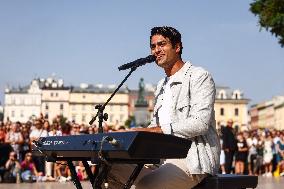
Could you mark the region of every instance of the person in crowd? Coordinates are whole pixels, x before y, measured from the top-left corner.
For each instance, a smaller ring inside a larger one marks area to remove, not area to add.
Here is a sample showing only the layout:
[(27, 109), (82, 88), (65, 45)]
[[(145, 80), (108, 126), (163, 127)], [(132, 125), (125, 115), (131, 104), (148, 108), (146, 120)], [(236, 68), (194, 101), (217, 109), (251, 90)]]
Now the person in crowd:
[(67, 162), (65, 161), (57, 161), (59, 162), (55, 163), (55, 168), (54, 172), (55, 172), (54, 174), (56, 179), (60, 182), (65, 182), (71, 180), (71, 174), (70, 170), (67, 165)]
[(36, 167), (34, 163), (32, 158), (32, 154), (29, 152), (30, 153), (26, 153), (25, 156), (24, 160), (21, 163), (21, 168), (22, 174), (21, 172), (21, 177), (24, 182), (30, 182), (41, 181), (45, 181), (45, 180), (43, 176), (43, 172), (39, 172)]
[(0, 144), (5, 142), (5, 138), (6, 134), (5, 127), (3, 123), (4, 122), (1, 122), (0, 127)]
[[(225, 149), (221, 148), (220, 159), (220, 170), (222, 174), (226, 174), (225, 167), (225, 155), (224, 150)], [(223, 143), (222, 134), (221, 130), (220, 130), (219, 130), (218, 134), (220, 135), (220, 145), (223, 146)], [(221, 127), (219, 127), (220, 129), (221, 129)]]
[(71, 131), (71, 135), (80, 135), (81, 134), (80, 131), (80, 125), (75, 123), (75, 125), (74, 123)]
[(9, 132), (6, 134), (5, 139), (5, 143), (6, 143), (10, 144), (17, 155), (17, 158), (18, 156), (20, 160), (22, 159), (20, 155), (20, 148), (24, 141), (23, 138), (21, 131), (20, 133), (20, 129), (21, 123), (19, 122), (15, 122), (17, 123), (13, 123)]
[(248, 147), (245, 139), (243, 135), (243, 133), (238, 133), (237, 136), (237, 147), (238, 147), (236, 152), (235, 161), (235, 174), (244, 174), (245, 166), (246, 160), (247, 162), (248, 151)]
[(284, 132), (280, 133), (279, 134), (279, 141), (278, 141), (276, 146), (277, 158), (277, 167), (279, 171), (279, 175), (282, 176), (284, 176)]
[(95, 134), (95, 131), (93, 126), (90, 126), (88, 129), (88, 134)]
[(267, 132), (265, 136), (264, 143), (263, 156), (265, 171), (264, 176), (271, 177), (272, 175), (272, 168), (273, 152), (273, 146), (274, 144), (272, 139), (271, 136), (270, 132)]
[(257, 152), (256, 147), (258, 141), (257, 140), (254, 133), (252, 131), (251, 133), (247, 132), (247, 140), (246, 140), (248, 147), (248, 160), (247, 158), (248, 164), (248, 171), (249, 175), (254, 175), (257, 173), (254, 173), (254, 169), (257, 156)]
[[(46, 162), (46, 176), (48, 181), (55, 181), (55, 178), (51, 175), (55, 175), (53, 174), (55, 167), (54, 169), (55, 165), (53, 162)], [(62, 132), (63, 131), (59, 130), (59, 124), (57, 122), (53, 122), (53, 123), (50, 127), (48, 134), (50, 136), (62, 136)]]
[(263, 160), (264, 150), (264, 139), (263, 135), (258, 135), (257, 138), (258, 141), (256, 146), (257, 154), (255, 168), (254, 173), (256, 173), (256, 175), (261, 175), (262, 173)]
[(50, 129), (48, 133), (48, 136), (62, 136), (62, 132), (60, 128), (59, 129), (59, 124), (56, 122), (54, 122), (50, 127)]
[(29, 127), (25, 124), (23, 124), (21, 128), (21, 132), (23, 137), (23, 141), (20, 152), (21, 156), (21, 157), (25, 157), (25, 155), (28, 151), (29, 153), (31, 149), (30, 146), (30, 138), (29, 136), (30, 132)]
[(76, 165), (76, 169), (77, 175), (80, 181), (85, 180), (88, 178), (85, 168), (82, 162), (83, 161), (79, 161), (77, 167)]
[(233, 120), (231, 119), (230, 118), (227, 122), (227, 126), (222, 128), (222, 133), (223, 145), (222, 147), (225, 153), (225, 170), (227, 174), (230, 174), (232, 170), (232, 165), (234, 156), (237, 149), (237, 143), (233, 130)]
[[(45, 173), (46, 181), (55, 181), (55, 178), (53, 178), (52, 174), (54, 166), (54, 163), (52, 162), (47, 162), (46, 160), (45, 165)], [(53, 135), (49, 135), (54, 133), (51, 132), (51, 127), (49, 121), (47, 120), (43, 120), (43, 130), (46, 131), (47, 135), (50, 136), (55, 136)], [(53, 128), (52, 128), (53, 130), (55, 129)]]
[(59, 130), (63, 131), (62, 132), (62, 136), (67, 136), (71, 134), (72, 136), (72, 128), (71, 124), (67, 122), (68, 123), (66, 123), (62, 125), (61, 126), (58, 122), (59, 125), (58, 126)]
[[(39, 140), (40, 137), (44, 137), (48, 136), (48, 134), (47, 130), (43, 129), (43, 124), (42, 119), (36, 119), (34, 122), (34, 126), (35, 128), (31, 131), (30, 136), (30, 142), (33, 143), (34, 143)], [(34, 156), (33, 159), (37, 169), (40, 172), (45, 172), (45, 157), (43, 156)]]
[(3, 178), (3, 180), (4, 182), (15, 183), (20, 181), (20, 175), (21, 167), (19, 161), (17, 159), (17, 153), (13, 151), (9, 153), (9, 158), (5, 164), (5, 172)]

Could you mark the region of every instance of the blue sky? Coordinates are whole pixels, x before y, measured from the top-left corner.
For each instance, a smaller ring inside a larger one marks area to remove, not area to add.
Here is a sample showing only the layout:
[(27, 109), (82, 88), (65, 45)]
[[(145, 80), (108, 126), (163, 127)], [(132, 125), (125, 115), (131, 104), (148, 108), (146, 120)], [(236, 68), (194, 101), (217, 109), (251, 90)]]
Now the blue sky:
[[(99, 1), (51, 0), (47, 1), (37, 0), (17, 0), (0, 0), (0, 100), (3, 105), (4, 88), (8, 85), (13, 86), (26, 85), (35, 77), (48, 77), (54, 73), (58, 78), (63, 78), (66, 85), (78, 85), (83, 82), (95, 84), (100, 83), (111, 84), (120, 82), (128, 71), (118, 71), (117, 67), (122, 64), (146, 56), (150, 53), (149, 44), (150, 29), (155, 26), (168, 25), (175, 27), (182, 33), (183, 47), (183, 60), (189, 60), (195, 65), (203, 67), (212, 73), (216, 84), (242, 90), (247, 98), (251, 99), (251, 104), (267, 100), (276, 95), (284, 95), (284, 49), (277, 43), (277, 39), (264, 29), (260, 33), (256, 18), (249, 10), (249, 5), (253, 0), (232, 1), (224, 0), (215, 1), (209, 0), (194, 1), (190, 0), (165, 1), (159, 0), (132, 1), (128, 0), (121, 1), (109, 0)], [(165, 73), (154, 64), (148, 64), (136, 70), (126, 83), (131, 88), (138, 88), (139, 78), (143, 77), (146, 83), (156, 83)]]

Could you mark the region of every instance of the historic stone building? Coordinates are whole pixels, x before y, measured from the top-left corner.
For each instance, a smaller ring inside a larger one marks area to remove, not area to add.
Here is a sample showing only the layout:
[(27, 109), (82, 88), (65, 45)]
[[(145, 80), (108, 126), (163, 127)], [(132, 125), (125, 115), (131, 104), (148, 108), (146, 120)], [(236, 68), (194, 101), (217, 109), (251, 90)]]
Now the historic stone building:
[(29, 86), (14, 88), (7, 88), (5, 89), (4, 106), (4, 121), (5, 121), (9, 120), (13, 122), (17, 121), (24, 122), (28, 121), (31, 117), (35, 116), (39, 116), (41, 111), (41, 96), (42, 92), (41, 88), (43, 84), (43, 80), (37, 79), (33, 79)]
[(283, 120), (284, 114), (284, 96), (276, 96), (269, 100), (256, 104), (252, 105), (249, 111), (250, 112), (251, 120), (251, 126), (256, 129), (259, 128), (266, 128), (271, 129), (273, 128), (279, 130), (283, 130), (284, 128), (284, 118)]
[[(78, 123), (88, 124), (92, 117), (96, 115), (97, 111), (94, 107), (99, 104), (104, 104), (116, 88), (116, 85), (104, 85), (100, 84), (96, 85), (84, 84), (84, 83), (79, 86), (65, 86), (63, 80), (50, 77), (46, 79), (34, 79), (29, 86), (21, 88), (16, 88), (6, 89), (5, 96), (4, 112), (5, 120), (18, 121), (25, 122), (33, 117), (37, 117), (42, 113), (44, 117), (51, 121), (59, 115), (66, 117), (70, 121), (74, 121)], [(216, 120), (219, 125), (226, 125), (227, 119), (233, 119), (235, 127), (247, 126), (248, 123), (247, 106), (249, 100), (245, 98), (242, 92), (238, 90), (232, 90), (228, 87), (217, 87), (216, 93), (215, 110), (215, 116)], [(124, 125), (126, 120), (131, 116), (133, 116), (137, 107), (135, 107), (139, 95), (139, 90), (132, 90), (123, 86), (109, 102), (105, 109), (105, 113), (108, 113), (108, 120), (105, 122), (109, 125)], [(145, 124), (151, 121), (154, 104), (154, 96), (155, 86), (146, 83), (143, 90), (143, 97), (147, 103), (147, 108), (143, 110), (147, 112)]]
[(225, 87), (217, 86), (216, 89), (216, 95), (214, 107), (215, 111), (215, 117), (217, 125), (217, 127), (220, 127), (221, 125), (225, 126), (226, 125), (228, 120), (231, 119), (233, 120), (233, 127), (236, 127), (240, 129), (247, 129), (248, 125), (248, 110), (247, 106), (249, 101), (249, 99), (245, 98), (243, 93), (239, 90), (238, 89), (234, 90), (230, 89), (229, 87)]
[(42, 86), (41, 112), (44, 116), (46, 118), (50, 121), (51, 121), (59, 115), (61, 115), (64, 117), (68, 117), (69, 113), (69, 105), (70, 87), (66, 86), (64, 86), (64, 83), (62, 79), (55, 80), (57, 79), (51, 77), (46, 79), (43, 88)]
[[(108, 99), (117, 87), (114, 85), (104, 86), (99, 84), (95, 86), (86, 84), (82, 84), (78, 87), (72, 87), (70, 94), (70, 98), (69, 102), (70, 104), (69, 115), (69, 119), (79, 123), (88, 123), (97, 112), (97, 109), (94, 107), (99, 104), (103, 105)], [(114, 125), (116, 124), (123, 125), (128, 118), (129, 113), (128, 104), (128, 88), (122, 87), (111, 100), (107, 105), (104, 112), (108, 114), (108, 120), (105, 122), (109, 125)], [(97, 125), (98, 118), (95, 123)]]

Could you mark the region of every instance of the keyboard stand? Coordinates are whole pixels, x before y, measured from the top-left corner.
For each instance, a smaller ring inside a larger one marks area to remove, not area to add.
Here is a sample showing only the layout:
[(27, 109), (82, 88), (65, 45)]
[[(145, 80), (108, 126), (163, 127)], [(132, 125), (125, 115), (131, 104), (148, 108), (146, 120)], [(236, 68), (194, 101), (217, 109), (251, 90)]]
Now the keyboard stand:
[(72, 162), (72, 160), (67, 160), (67, 163), (71, 173), (71, 177), (74, 185), (75, 185), (77, 189), (83, 189), (78, 177), (74, 166)]
[[(101, 161), (100, 160), (96, 166), (96, 169), (95, 174), (92, 173), (89, 165), (86, 160), (82, 160), (82, 162), (86, 170), (86, 172), (88, 176), (93, 189), (102, 189), (101, 185), (107, 180), (108, 173), (109, 173), (111, 169), (111, 165), (107, 165), (107, 164)], [(112, 163), (121, 163), (126, 164), (124, 163), (133, 164), (137, 164), (137, 165), (131, 174), (129, 178), (125, 184), (124, 185), (123, 189), (130, 189), (136, 179), (143, 168), (145, 164), (155, 164), (159, 163), (159, 160), (136, 160), (132, 161), (124, 160), (116, 160), (114, 161), (110, 161), (112, 165)], [(76, 172), (75, 167), (72, 162), (72, 158), (67, 160), (67, 164), (70, 170), (73, 183), (75, 185), (76, 189), (83, 189), (79, 179)]]

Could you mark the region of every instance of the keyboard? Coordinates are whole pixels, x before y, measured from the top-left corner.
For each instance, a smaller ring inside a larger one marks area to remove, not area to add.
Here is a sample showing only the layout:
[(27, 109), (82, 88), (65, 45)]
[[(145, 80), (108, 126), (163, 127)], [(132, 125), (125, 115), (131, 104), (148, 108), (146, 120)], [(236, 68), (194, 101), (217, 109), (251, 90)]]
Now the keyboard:
[(65, 136), (57, 136), (41, 137), (32, 148), (33, 154), (38, 155), (42, 155), (57, 160), (62, 159), (62, 160), (70, 158), (77, 160), (91, 160), (98, 157), (101, 153), (106, 160), (121, 160), (125, 161), (132, 160), (149, 160), (181, 158), (185, 158), (191, 145), (191, 140), (186, 139), (171, 135), (167, 135), (159, 133), (135, 131), (129, 132), (114, 132), (94, 134), (75, 135)]

